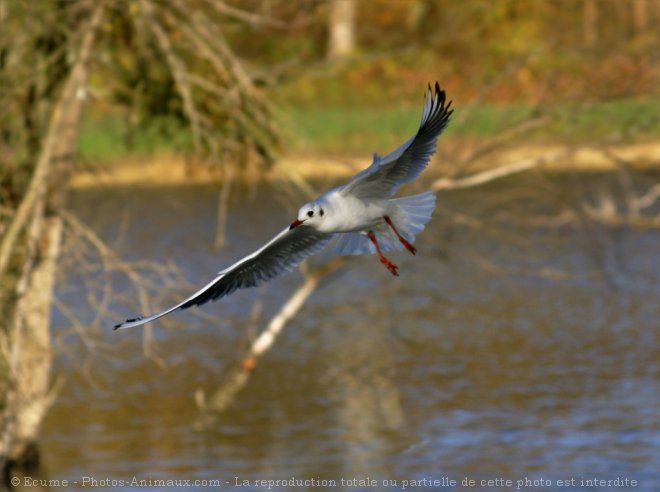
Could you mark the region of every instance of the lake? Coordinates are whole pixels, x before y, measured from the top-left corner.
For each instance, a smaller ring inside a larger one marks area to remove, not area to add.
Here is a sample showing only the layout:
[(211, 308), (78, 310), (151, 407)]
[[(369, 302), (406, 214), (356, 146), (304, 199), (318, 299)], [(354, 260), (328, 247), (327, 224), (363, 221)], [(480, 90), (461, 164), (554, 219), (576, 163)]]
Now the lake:
[[(559, 176), (533, 174), (479, 189), (440, 193), (434, 219), (416, 241), (417, 257), (404, 252), (391, 254), (401, 275), (395, 279), (373, 256), (355, 257), (323, 282), (254, 370), (253, 378), (212, 427), (198, 431), (194, 392), (214, 393), (251, 341), (303, 279), (298, 272), (196, 309), (180, 312), (144, 328), (113, 332), (112, 324), (141, 313), (136, 292), (122, 272), (103, 273), (98, 257), (90, 249), (70, 255), (59, 278), (57, 297), (82, 323), (76, 331), (63, 309), (54, 308), (55, 378), (64, 382), (59, 396), (45, 422), (42, 439), (42, 478), (69, 481), (67, 489), (161, 490), (168, 480), (186, 490), (445, 490), (660, 490), (660, 230), (622, 226), (606, 226), (571, 211), (586, 200), (596, 206), (609, 196), (619, 205), (622, 193), (618, 177), (609, 175)], [(229, 214), (227, 248), (213, 252), (218, 189), (211, 185), (172, 187), (101, 189), (74, 192), (69, 206), (92, 229), (148, 275), (152, 310), (164, 309), (208, 282), (218, 270), (263, 244), (295, 217), (282, 191), (235, 189)], [(633, 186), (644, 187), (658, 176), (639, 176)], [(108, 308), (101, 313), (93, 306), (105, 298)], [(164, 271), (149, 269), (145, 260), (155, 261)], [(72, 241), (66, 251), (78, 251)]]

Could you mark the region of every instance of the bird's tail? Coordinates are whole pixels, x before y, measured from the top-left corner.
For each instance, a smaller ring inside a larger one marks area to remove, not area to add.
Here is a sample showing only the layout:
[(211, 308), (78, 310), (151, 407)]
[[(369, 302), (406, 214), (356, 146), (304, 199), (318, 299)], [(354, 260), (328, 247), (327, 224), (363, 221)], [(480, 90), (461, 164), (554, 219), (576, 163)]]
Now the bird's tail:
[(436, 204), (436, 198), (434, 193), (430, 191), (420, 194), (398, 198), (391, 201), (391, 213), (390, 217), (395, 225), (399, 233), (408, 241), (412, 243), (417, 235), (422, 231), (430, 220)]

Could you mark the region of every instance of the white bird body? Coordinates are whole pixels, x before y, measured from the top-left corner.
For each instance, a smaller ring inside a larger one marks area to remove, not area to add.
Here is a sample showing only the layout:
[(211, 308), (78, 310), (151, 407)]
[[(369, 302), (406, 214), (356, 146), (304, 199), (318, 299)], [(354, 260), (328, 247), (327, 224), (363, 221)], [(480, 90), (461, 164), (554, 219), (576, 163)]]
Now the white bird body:
[(344, 197), (341, 193), (342, 188), (336, 188), (321, 196), (313, 202), (318, 204), (324, 211), (324, 216), (315, 227), (318, 231), (329, 233), (343, 233), (363, 231), (372, 228), (382, 221), (382, 217), (388, 213), (389, 199), (382, 199), (366, 201), (359, 199), (351, 195)]
[(336, 242), (332, 252), (338, 255), (354, 255), (377, 253), (382, 264), (394, 275), (398, 275), (397, 266), (383, 255), (384, 252), (406, 249), (414, 255), (416, 250), (412, 243), (428, 222), (435, 207), (435, 195), (431, 192), (397, 198), (392, 198), (399, 186), (413, 180), (424, 170), (436, 148), (437, 139), (448, 123), (451, 114), (450, 103), (445, 106), (445, 94), (436, 82), (434, 95), (429, 86), (419, 129), (415, 135), (394, 151), (383, 157), (375, 154), (371, 165), (352, 178), (346, 185), (330, 190), (300, 208), (296, 220), (263, 247), (219, 272), (213, 280), (182, 302), (162, 312), (146, 317), (140, 317), (115, 325), (115, 329), (129, 328), (147, 323), (179, 309), (184, 309), (226, 296), (240, 288), (252, 287), (294, 268), (306, 258), (321, 251), (335, 238)]

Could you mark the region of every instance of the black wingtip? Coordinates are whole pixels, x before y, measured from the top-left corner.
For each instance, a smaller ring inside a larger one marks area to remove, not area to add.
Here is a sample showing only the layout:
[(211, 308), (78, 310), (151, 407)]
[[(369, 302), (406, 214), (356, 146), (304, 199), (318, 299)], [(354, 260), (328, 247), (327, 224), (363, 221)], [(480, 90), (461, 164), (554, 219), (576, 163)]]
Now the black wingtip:
[(453, 112), (453, 109), (450, 109), (452, 101), (447, 101), (446, 93), (441, 87), (438, 81), (435, 81), (433, 85), (434, 93), (431, 92), (431, 83), (428, 83), (430, 100), (425, 103), (425, 108), (423, 114), (423, 118), (418, 133), (428, 131), (438, 135), (442, 132), (448, 123)]
[[(449, 111), (452, 101), (447, 102), (446, 92), (441, 87), (437, 80), (434, 84), (434, 89), (435, 91), (432, 104), (433, 104), (433, 109), (431, 112), (435, 112), (440, 111), (448, 117), (453, 111)], [(429, 82), (429, 91), (431, 91), (431, 85)]]
[(446, 99), (446, 92), (440, 87), (439, 82), (435, 81), (435, 94), (437, 99), (440, 104), (440, 106), (444, 106)]
[(136, 317), (138, 318), (128, 319), (121, 323), (114, 325), (113, 330), (114, 331), (119, 329), (126, 324), (142, 320), (144, 318), (142, 317)]
[(444, 110), (448, 117), (452, 115), (454, 110), (451, 107), (452, 101), (450, 100), (445, 106)]

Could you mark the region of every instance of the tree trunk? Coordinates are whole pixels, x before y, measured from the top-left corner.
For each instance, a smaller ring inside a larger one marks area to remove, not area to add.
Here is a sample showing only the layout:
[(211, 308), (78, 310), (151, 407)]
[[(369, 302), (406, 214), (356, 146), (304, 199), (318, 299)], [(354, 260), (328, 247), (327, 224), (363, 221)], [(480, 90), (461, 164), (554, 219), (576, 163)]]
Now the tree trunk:
[(74, 63), (57, 99), (53, 104), (49, 123), (29, 185), (5, 232), (0, 248), (0, 278), (3, 288), (14, 292), (4, 293), (2, 306), (3, 324), (0, 331), (0, 389), (2, 396), (0, 403), (0, 468), (35, 460), (36, 442), (42, 421), (52, 401), (50, 374), (52, 357), (49, 326), (51, 301), (62, 234), (62, 221), (57, 215), (48, 215), (64, 200), (68, 174), (75, 149), (90, 59), (95, 38), (103, 17), (104, 1), (97, 4), (83, 33)]
[(648, 0), (633, 0), (632, 5), (632, 11), (633, 31), (635, 36), (638, 37), (644, 34), (647, 29), (648, 25), (648, 15), (649, 11), (648, 6)]
[(598, 39), (598, 11), (597, 0), (585, 0), (583, 6), (583, 38), (585, 47), (589, 48), (593, 48), (596, 46)]
[(15, 307), (14, 323), (10, 342), (16, 365), (16, 376), (14, 390), (16, 394), (15, 406), (16, 410), (9, 456), (10, 461), (16, 463), (30, 462), (34, 459), (32, 450), (40, 429), (41, 423), (52, 402), (50, 387), (50, 373), (52, 358), (49, 327), (50, 309), (58, 256), (61, 242), (62, 222), (59, 217), (53, 217), (46, 220), (39, 226), (40, 238), (38, 249), (39, 261), (31, 272), (29, 282), (31, 286), (18, 301)]
[(328, 57), (333, 60), (339, 60), (344, 59), (351, 55), (355, 46), (355, 16), (356, 4), (354, 0), (331, 0), (329, 7), (329, 36)]

